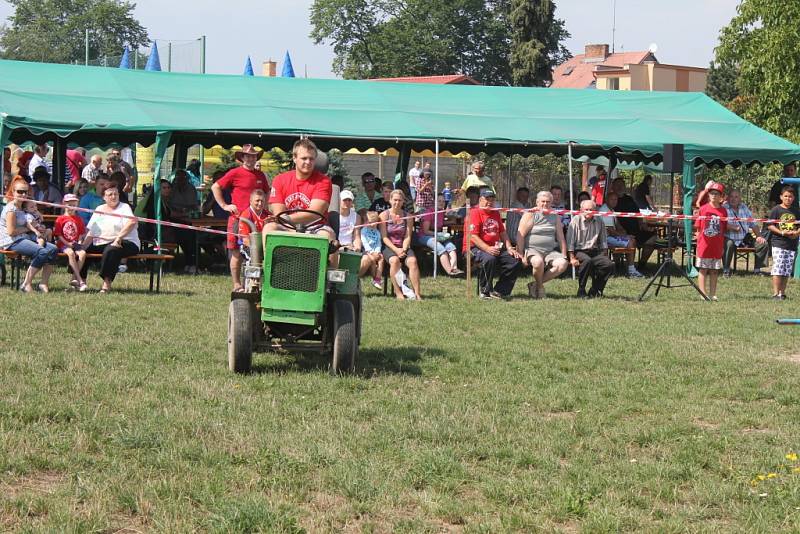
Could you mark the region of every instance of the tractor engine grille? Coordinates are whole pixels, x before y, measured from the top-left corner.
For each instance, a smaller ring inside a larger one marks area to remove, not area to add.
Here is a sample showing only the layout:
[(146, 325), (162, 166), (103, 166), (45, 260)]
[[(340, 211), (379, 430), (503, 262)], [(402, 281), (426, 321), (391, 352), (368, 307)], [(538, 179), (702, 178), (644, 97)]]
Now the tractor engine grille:
[(272, 266), (270, 284), (272, 288), (292, 291), (315, 292), (318, 286), (318, 279), (320, 260), (319, 250), (284, 246), (278, 246), (273, 249), (272, 260)]

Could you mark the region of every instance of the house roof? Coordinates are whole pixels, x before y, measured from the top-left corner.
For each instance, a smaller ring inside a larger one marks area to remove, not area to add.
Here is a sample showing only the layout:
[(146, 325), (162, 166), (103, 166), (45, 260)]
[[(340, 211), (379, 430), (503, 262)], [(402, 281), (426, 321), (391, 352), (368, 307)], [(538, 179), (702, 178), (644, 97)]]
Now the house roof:
[(583, 89), (591, 87), (595, 83), (594, 72), (596, 66), (621, 68), (628, 64), (639, 64), (649, 59), (657, 61), (649, 51), (639, 51), (609, 54), (604, 61), (593, 60), (586, 61), (586, 54), (577, 55), (555, 68), (553, 72), (553, 81), (550, 87), (557, 88), (576, 88)]
[(469, 76), (457, 74), (455, 75), (418, 76), (405, 77), (381, 78), (370, 79), (369, 81), (404, 82), (409, 83), (445, 84), (477, 85), (481, 85), (478, 81)]

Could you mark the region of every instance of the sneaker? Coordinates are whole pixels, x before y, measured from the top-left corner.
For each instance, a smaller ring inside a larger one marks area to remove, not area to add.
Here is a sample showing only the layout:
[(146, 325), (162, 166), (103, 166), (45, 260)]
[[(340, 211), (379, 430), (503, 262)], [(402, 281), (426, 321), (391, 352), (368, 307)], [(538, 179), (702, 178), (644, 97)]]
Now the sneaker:
[(455, 268), (449, 273), (448, 273), (450, 276), (455, 277), (464, 274), (464, 271), (461, 270), (457, 268)]
[(641, 278), (645, 276), (637, 270), (634, 266), (630, 266), (628, 269), (628, 277), (633, 278)]
[(783, 300), (787, 300), (787, 296), (784, 294), (780, 294), (780, 299)]
[(118, 268), (118, 273), (121, 274), (126, 273), (128, 269), (126, 264), (120, 264)]
[(507, 300), (509, 296), (505, 296), (496, 291), (492, 291), (489, 293), (489, 297), (494, 300)]
[(492, 298), (489, 293), (485, 293), (481, 292), (479, 295), (479, 299), (482, 300), (492, 300)]
[(88, 287), (86, 283), (82, 283), (78, 288), (78, 291), (81, 292), (86, 292), (88, 289)]
[(774, 300), (783, 300), (782, 295), (778, 294), (776, 294), (772, 296), (773, 301)]
[(73, 279), (69, 283), (70, 286), (74, 288), (78, 288), (79, 284), (78, 281)]
[(728, 278), (729, 278), (733, 275), (732, 274), (730, 270), (724, 270), (723, 273), (723, 277)]
[(374, 277), (372, 280), (372, 284), (376, 289), (381, 290), (382, 290), (383, 286), (383, 282), (381, 278), (379, 277)]
[(718, 301), (718, 297), (716, 295), (711, 297), (710, 296), (711, 301), (717, 302)]

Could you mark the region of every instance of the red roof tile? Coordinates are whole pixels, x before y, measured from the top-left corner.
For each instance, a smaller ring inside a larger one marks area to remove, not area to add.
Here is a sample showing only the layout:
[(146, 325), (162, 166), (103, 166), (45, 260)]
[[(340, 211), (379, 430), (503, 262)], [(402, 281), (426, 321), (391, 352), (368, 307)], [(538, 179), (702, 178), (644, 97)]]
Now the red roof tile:
[[(604, 61), (594, 61), (584, 62), (585, 54), (577, 55), (555, 68), (553, 72), (553, 81), (550, 87), (557, 88), (578, 88), (583, 89), (591, 87), (595, 80), (593, 72), (596, 66), (615, 67), (621, 68), (628, 64), (639, 64), (648, 59), (657, 60), (649, 51), (639, 51), (610, 54)], [(565, 74), (571, 69), (570, 74)]]
[(455, 84), (480, 85), (480, 83), (469, 76), (465, 75), (438, 75), (434, 76), (425, 76), (403, 77), (370, 79), (369, 81), (385, 81), (390, 82), (413, 83), (444, 84)]

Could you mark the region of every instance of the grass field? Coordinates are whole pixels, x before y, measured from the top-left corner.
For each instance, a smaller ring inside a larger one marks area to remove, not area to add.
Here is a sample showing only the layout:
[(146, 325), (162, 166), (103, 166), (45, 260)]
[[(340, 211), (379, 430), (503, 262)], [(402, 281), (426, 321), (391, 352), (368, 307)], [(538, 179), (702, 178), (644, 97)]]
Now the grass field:
[(676, 289), (641, 304), (634, 300), (645, 282), (613, 278), (604, 300), (585, 301), (573, 299), (574, 282), (557, 281), (548, 286), (551, 298), (537, 303), (522, 297), (524, 282), (511, 302), (466, 300), (463, 282), (423, 280), (424, 303), (397, 302), (366, 288), (363, 343), (355, 377), (329, 377), (324, 359), (257, 355), (254, 374), (239, 377), (226, 370), (227, 278), (167, 276), (162, 295), (147, 295), (145, 275), (123, 275), (111, 295), (63, 293), (66, 278), (62, 268), (50, 295), (21, 295), (3, 287), (0, 315), (0, 531), (133, 532), (326, 532), (512, 532), (549, 531), (770, 532), (800, 530), (799, 415), (800, 387), (800, 328), (775, 326), (774, 318), (795, 315), (800, 292), (792, 282), (787, 302), (771, 301), (768, 278), (740, 277), (721, 281), (718, 303), (704, 303), (689, 289)]

